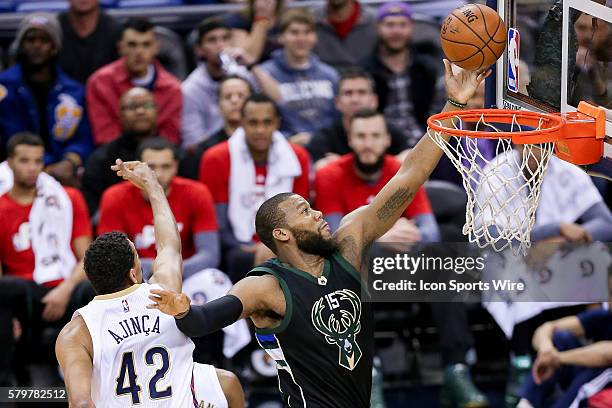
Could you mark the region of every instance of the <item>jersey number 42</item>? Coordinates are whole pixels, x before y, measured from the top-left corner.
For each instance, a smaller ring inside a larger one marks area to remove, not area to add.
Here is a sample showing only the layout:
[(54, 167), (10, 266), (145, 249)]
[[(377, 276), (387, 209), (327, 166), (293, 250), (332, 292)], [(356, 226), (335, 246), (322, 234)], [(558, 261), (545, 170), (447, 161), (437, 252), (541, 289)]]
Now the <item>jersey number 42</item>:
[[(132, 404), (139, 404), (141, 401), (140, 395), (142, 388), (138, 383), (138, 376), (135, 371), (134, 354), (132, 351), (123, 353), (119, 374), (116, 380), (116, 395), (119, 396), (130, 394), (131, 396)], [(156, 399), (167, 398), (172, 396), (172, 390), (171, 385), (161, 391), (157, 389), (157, 382), (165, 377), (170, 365), (168, 350), (160, 346), (154, 346), (145, 353), (145, 362), (148, 366), (156, 364), (155, 359), (156, 355), (161, 357), (161, 366), (148, 381), (148, 388), (150, 399)]]

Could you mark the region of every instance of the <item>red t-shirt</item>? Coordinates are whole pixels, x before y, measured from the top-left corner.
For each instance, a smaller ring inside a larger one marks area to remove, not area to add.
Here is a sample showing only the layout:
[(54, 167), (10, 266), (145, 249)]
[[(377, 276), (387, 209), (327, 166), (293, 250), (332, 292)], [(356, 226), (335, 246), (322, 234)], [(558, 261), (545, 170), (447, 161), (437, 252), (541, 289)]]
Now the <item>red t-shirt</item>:
[[(100, 207), (100, 218), (97, 230), (98, 235), (112, 231), (123, 231), (133, 241), (139, 255), (144, 258), (154, 258), (156, 254), (153, 215), (151, 206), (144, 198), (140, 190), (129, 182), (122, 182), (107, 189), (102, 196)], [(192, 235), (202, 232), (214, 232), (218, 230), (212, 197), (208, 189), (200, 183), (179, 177), (175, 177), (171, 182), (169, 194), (167, 198), (177, 223), (181, 239), (183, 258), (189, 258), (196, 252)]]
[[(393, 156), (387, 155), (384, 160), (381, 176), (375, 184), (369, 184), (360, 179), (355, 172), (353, 154), (349, 153), (330, 163), (317, 171), (315, 184), (316, 200), (315, 208), (322, 211), (324, 215), (335, 213), (345, 215), (358, 208), (371, 202), (377, 194), (398, 171), (401, 165)], [(424, 188), (420, 187), (412, 201), (402, 215), (407, 218), (413, 218), (418, 215), (433, 213)]]
[[(29, 215), (33, 204), (23, 205), (16, 202), (6, 193), (0, 197), (0, 261), (2, 265), (4, 274), (18, 277), (32, 282), (35, 265), (35, 259), (31, 244), (29, 225)], [(71, 201), (73, 209), (72, 242), (79, 237), (92, 236), (92, 228), (86, 203), (80, 191), (69, 187), (63, 187)]]
[[(205, 152), (201, 161), (199, 172), (199, 179), (209, 188), (214, 200), (215, 204), (228, 203), (229, 199), (230, 159), (229, 147), (228, 142), (224, 142), (209, 149)], [(301, 165), (302, 174), (294, 180), (293, 192), (307, 199), (309, 198), (309, 156), (306, 150), (302, 147), (297, 145), (290, 144), (295, 153)], [(256, 176), (257, 184), (265, 184), (265, 179), (267, 171), (266, 166), (256, 166)]]

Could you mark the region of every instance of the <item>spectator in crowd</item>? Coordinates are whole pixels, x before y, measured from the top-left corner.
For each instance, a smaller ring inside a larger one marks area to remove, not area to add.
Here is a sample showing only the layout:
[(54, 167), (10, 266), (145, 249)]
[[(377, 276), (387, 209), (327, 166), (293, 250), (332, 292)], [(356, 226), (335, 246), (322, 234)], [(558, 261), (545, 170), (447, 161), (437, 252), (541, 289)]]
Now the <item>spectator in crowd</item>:
[[(612, 316), (609, 310), (596, 309), (586, 311), (576, 315), (545, 323), (536, 330), (532, 341), (537, 357), (526, 382), (520, 391), (522, 398), (516, 408), (525, 408), (544, 407), (546, 402), (551, 408), (562, 408), (580, 405), (579, 392), (582, 386), (599, 376), (612, 365)], [(598, 382), (600, 389), (596, 390), (591, 387), (589, 396), (600, 390), (611, 380), (609, 375)], [(592, 343), (587, 345), (580, 339), (587, 338)], [(559, 388), (563, 391), (559, 394), (555, 395)]]
[(58, 21), (53, 15), (45, 13), (35, 13), (27, 16), (21, 21), (16, 40), (18, 47), (18, 63), (0, 74), (0, 139), (4, 145), (15, 133), (29, 131), (39, 134), (44, 142), (46, 171), (65, 184), (76, 185), (76, 169), (80, 166), (92, 149), (91, 134), (85, 110), (84, 90), (82, 86), (66, 75), (56, 63), (57, 54), (61, 46), (61, 31)]
[[(208, 188), (200, 183), (177, 176), (178, 162), (176, 147), (164, 138), (149, 138), (139, 145), (137, 154), (138, 160), (146, 163), (154, 170), (161, 185), (165, 192), (179, 229), (184, 260), (183, 267), (183, 275), (185, 279), (206, 268), (218, 267), (220, 258), (218, 229), (213, 201)], [(133, 242), (138, 253), (145, 278), (151, 275), (151, 269), (156, 253), (152, 210), (147, 197), (141, 190), (129, 182), (123, 182), (109, 188), (103, 195), (100, 204), (100, 219), (97, 230), (98, 234), (117, 230), (126, 233)]]
[(310, 52), (317, 41), (314, 19), (309, 11), (305, 9), (291, 9), (285, 13), (281, 19), (279, 40), (283, 48), (272, 53), (272, 58), (260, 66), (273, 80), (268, 83), (261, 83), (264, 92), (278, 104), (281, 117), (281, 132), (289, 137), (291, 141), (304, 145), (308, 143), (313, 133), (319, 128), (329, 125), (333, 121), (335, 113), (333, 99), (338, 80), (338, 75), (332, 67), (322, 62)]
[(377, 15), (377, 30), (379, 41), (377, 48), (364, 63), (365, 67), (372, 75), (375, 81), (377, 94), (379, 98), (379, 108), (384, 114), (389, 124), (401, 130), (410, 147), (414, 146), (422, 136), (426, 128), (426, 120), (435, 109), (435, 105), (440, 98), (436, 93), (443, 90), (436, 86), (440, 76), (438, 63), (427, 56), (416, 53), (410, 46), (413, 30), (412, 11), (410, 6), (404, 3), (393, 2), (382, 5), (379, 9)]
[[(317, 131), (307, 148), (313, 160), (317, 161), (315, 168), (321, 167), (330, 161), (350, 152), (347, 134), (352, 117), (356, 112), (366, 109), (378, 109), (378, 99), (375, 92), (374, 83), (368, 72), (360, 68), (354, 67), (342, 70), (335, 102), (336, 109), (341, 113), (341, 118), (336, 119), (333, 124)], [(397, 155), (405, 151), (408, 147), (406, 140), (400, 132), (392, 126), (387, 126), (391, 140), (387, 153)]]
[[(344, 155), (316, 171), (315, 188), (316, 206), (324, 215), (333, 232), (337, 229), (342, 217), (354, 210), (369, 203), (375, 196), (398, 171), (401, 164), (395, 157), (386, 154), (391, 142), (383, 115), (372, 109), (359, 111), (353, 115), (350, 123), (349, 142), (351, 153)], [(465, 307), (459, 303), (434, 303), (431, 307), (434, 322), (439, 330), (440, 347), (445, 370), (444, 382), (442, 393), (444, 399), (458, 402), (460, 406), (485, 407), (486, 397), (476, 389), (470, 377), (466, 361), (466, 352), (475, 345), (469, 328)], [(432, 242), (440, 241), (440, 232), (424, 188), (420, 187), (402, 216), (378, 242), (401, 243)]]
[(240, 125), (241, 119), (241, 108), (245, 101), (252, 93), (252, 89), (250, 83), (244, 78), (237, 76), (231, 76), (223, 78), (219, 82), (218, 94), (220, 114), (223, 120), (223, 127), (209, 138), (199, 143), (195, 148), (193, 152), (188, 154), (181, 162), (179, 170), (179, 174), (185, 177), (197, 180), (201, 161), (204, 153), (211, 147), (229, 139), (230, 137)]
[[(233, 74), (229, 70), (234, 70), (222, 62), (221, 54), (226, 53), (232, 59), (236, 58), (243, 59), (244, 53), (239, 49), (230, 47), (230, 29), (223, 25), (223, 20), (219, 17), (209, 17), (201, 22), (198, 28), (198, 42), (196, 46), (196, 52), (201, 61), (197, 68), (186, 78), (181, 87), (183, 96), (182, 125), (181, 130), (182, 146), (188, 150), (193, 150), (198, 143), (205, 141), (220, 131), (224, 127), (224, 122), (219, 110), (219, 83), (223, 77)], [(252, 77), (246, 68), (238, 66), (238, 72), (234, 72), (235, 76), (241, 76), (251, 81)]]
[(98, 209), (100, 199), (104, 191), (111, 186), (120, 182), (120, 178), (109, 167), (114, 164), (116, 159), (120, 158), (125, 161), (137, 160), (136, 151), (138, 146), (143, 140), (156, 136), (157, 107), (152, 93), (145, 88), (135, 87), (121, 95), (119, 119), (122, 127), (122, 133), (120, 137), (97, 148), (88, 159), (86, 164), (82, 182), (82, 189), (91, 215), (94, 216)]
[(98, 145), (109, 142), (119, 137), (121, 133), (121, 124), (119, 119), (120, 99), (121, 95), (134, 86), (146, 88), (154, 94), (155, 102), (158, 108), (158, 117), (157, 124), (158, 134), (174, 143), (180, 143), (180, 127), (182, 100), (180, 85), (179, 81), (164, 69), (155, 58), (158, 49), (158, 45), (152, 24), (147, 19), (131, 18), (125, 23), (119, 44), (119, 48), (122, 58), (99, 69), (89, 79), (87, 85), (87, 100), (94, 137), (94, 142)]
[(70, 0), (70, 8), (65, 12), (60, 13), (58, 17), (63, 35), (63, 45), (58, 56), (59, 64), (67, 74), (84, 85), (91, 74), (99, 68), (117, 59), (117, 44), (121, 35), (121, 26), (115, 19), (100, 10), (99, 0)]
[(284, 11), (284, 0), (249, 0), (247, 8), (237, 13), (231, 13), (224, 16), (223, 20), (224, 25), (231, 29), (231, 42), (232, 46), (244, 49), (249, 55), (254, 63), (262, 62), (268, 59), (273, 51), (281, 47), (278, 38), (279, 31), (278, 29), (280, 20)]
[[(0, 246), (0, 342), (4, 351), (0, 354), (0, 383), (7, 385), (10, 377), (12, 360), (20, 361), (14, 366), (23, 369), (29, 358), (37, 354), (39, 340), (43, 329), (49, 325), (59, 325), (68, 322), (73, 311), (89, 299), (80, 299), (85, 296), (87, 284), (81, 261), (92, 238), (92, 229), (83, 197), (78, 190), (62, 186), (43, 171), (44, 163), (44, 141), (32, 133), (19, 133), (9, 140), (7, 147), (8, 160), (0, 165)], [(13, 325), (13, 317), (18, 318), (22, 333), (16, 352)], [(89, 289), (92, 298), (94, 293)]]
[(247, 99), (242, 108), (242, 126), (236, 130), (230, 139), (209, 149), (204, 155), (200, 167), (200, 180), (209, 187), (214, 199), (225, 257), (227, 261), (226, 270), (231, 279), (235, 282), (242, 278), (254, 266), (273, 256), (272, 252), (257, 239), (255, 232), (255, 214), (262, 202), (280, 192), (292, 191), (306, 198), (309, 196), (309, 159), (307, 151), (299, 146), (289, 143), (279, 131), (279, 118), (276, 106), (271, 99), (263, 95), (253, 94)]
[[(331, 162), (317, 171), (315, 181), (316, 205), (323, 213), (332, 231), (336, 231), (343, 216), (369, 202), (395, 174), (399, 169), (401, 163), (392, 156), (387, 154), (391, 141), (383, 115), (372, 109), (356, 112), (351, 119), (348, 145), (352, 151)], [(440, 233), (428, 199), (423, 187), (421, 187), (401, 218), (397, 222), (379, 241), (390, 242), (435, 242), (440, 240)]]
[(316, 30), (318, 37), (318, 42), (314, 50), (321, 60), (339, 69), (356, 65), (370, 54), (374, 50), (376, 43), (376, 17), (373, 11), (363, 6), (356, 0), (327, 0), (326, 6), (315, 10)]

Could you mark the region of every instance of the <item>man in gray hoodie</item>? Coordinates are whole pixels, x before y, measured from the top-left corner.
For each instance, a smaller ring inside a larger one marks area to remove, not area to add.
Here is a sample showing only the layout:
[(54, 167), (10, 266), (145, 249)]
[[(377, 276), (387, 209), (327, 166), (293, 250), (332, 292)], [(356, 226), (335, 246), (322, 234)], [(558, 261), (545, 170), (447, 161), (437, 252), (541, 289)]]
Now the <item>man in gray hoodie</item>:
[(312, 50), (317, 40), (314, 17), (306, 9), (293, 9), (286, 12), (281, 20), (279, 39), (284, 48), (273, 52), (272, 58), (259, 67), (274, 79), (261, 84), (264, 92), (278, 104), (282, 120), (281, 131), (295, 143), (304, 144), (308, 143), (312, 134), (320, 128), (330, 125), (335, 117), (334, 97), (339, 77), (336, 71), (330, 66), (322, 62), (312, 54)]

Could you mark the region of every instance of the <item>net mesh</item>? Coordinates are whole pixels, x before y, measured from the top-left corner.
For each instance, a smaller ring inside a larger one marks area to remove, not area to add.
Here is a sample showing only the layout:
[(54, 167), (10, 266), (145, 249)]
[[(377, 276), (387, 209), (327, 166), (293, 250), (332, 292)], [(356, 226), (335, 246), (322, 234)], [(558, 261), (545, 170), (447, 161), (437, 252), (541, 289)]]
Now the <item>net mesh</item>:
[[(525, 253), (530, 246), (530, 234), (535, 221), (543, 177), (554, 148), (554, 142), (538, 144), (513, 144), (509, 135), (496, 138), (484, 138), (447, 135), (442, 131), (429, 128), (427, 134), (444, 152), (462, 176), (464, 187), (467, 193), (466, 220), (463, 231), (470, 241), (482, 247), (490, 245), (498, 252), (510, 247), (515, 253)], [(453, 116), (443, 123), (439, 121), (434, 122), (443, 128), (475, 131), (500, 132), (500, 125), (486, 122), (486, 117), (483, 113), (477, 121), (467, 122), (458, 116)], [(504, 132), (519, 132), (524, 131), (514, 115), (510, 124), (505, 124)], [(537, 128), (530, 128), (527, 130), (539, 130), (544, 122), (540, 121)]]

